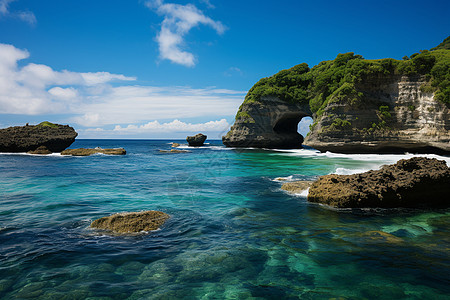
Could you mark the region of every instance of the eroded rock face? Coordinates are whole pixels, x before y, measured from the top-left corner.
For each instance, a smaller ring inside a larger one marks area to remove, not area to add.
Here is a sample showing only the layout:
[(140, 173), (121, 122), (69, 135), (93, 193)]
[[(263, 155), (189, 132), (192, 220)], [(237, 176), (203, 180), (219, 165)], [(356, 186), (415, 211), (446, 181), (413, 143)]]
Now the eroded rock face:
[(72, 144), (75, 140), (77, 134), (73, 128), (67, 125), (62, 125), (47, 123), (52, 125), (51, 126), (39, 125), (21, 126), (11, 127), (4, 129), (0, 129), (0, 152), (14, 152), (12, 153), (34, 151), (39, 147), (44, 146), (51, 152), (61, 152)]
[(321, 117), (315, 116), (316, 124), (303, 143), (323, 152), (327, 151), (343, 153), (402, 153), (406, 152), (450, 154), (450, 110), (446, 105), (435, 99), (433, 93), (422, 92), (421, 86), (427, 83), (425, 78), (420, 76), (411, 78), (404, 76), (384, 76), (373, 78), (368, 78), (356, 86), (358, 92), (362, 93), (362, 101), (349, 106), (348, 102), (333, 102), (327, 105)]
[(164, 212), (156, 211), (145, 211), (141, 212), (134, 212), (120, 213), (98, 219), (92, 222), (90, 226), (93, 228), (108, 230), (117, 233), (138, 233), (138, 232), (155, 230), (160, 228), (170, 216)]
[(188, 136), (187, 139), (186, 139), (190, 147), (191, 146), (197, 147), (199, 146), (203, 146), (205, 141), (207, 138), (207, 136), (203, 134), (199, 133), (194, 136)]
[(67, 149), (61, 152), (61, 155), (82, 156), (88, 156), (99, 153), (103, 154), (112, 155), (125, 155), (127, 151), (123, 148), (104, 149), (100, 148), (78, 148), (76, 149)]
[(338, 175), (334, 174), (321, 177), (311, 185), (308, 196), (308, 201), (327, 205), (339, 208), (365, 208), (424, 207), (450, 207), (450, 169), (444, 161), (421, 157), (415, 157), (407, 160), (401, 160), (393, 165), (384, 166), (379, 170), (375, 170), (359, 174), (349, 175)]
[(313, 116), (308, 105), (303, 105), (285, 102), (274, 96), (264, 96), (258, 102), (246, 103), (241, 106), (237, 115), (236, 120), (230, 131), (222, 139), (225, 146), (232, 147), (250, 147), (279, 149), (302, 148), (303, 137), (297, 131), (297, 126), (301, 119), (306, 116)]

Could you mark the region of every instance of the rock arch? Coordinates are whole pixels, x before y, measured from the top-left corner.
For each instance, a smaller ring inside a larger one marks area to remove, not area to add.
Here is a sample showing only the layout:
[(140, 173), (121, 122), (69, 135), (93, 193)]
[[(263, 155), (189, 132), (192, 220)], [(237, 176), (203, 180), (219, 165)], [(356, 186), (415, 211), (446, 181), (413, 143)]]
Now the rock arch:
[(309, 116), (313, 117), (308, 104), (303, 104), (289, 103), (273, 96), (264, 96), (259, 103), (245, 103), (240, 107), (240, 112), (245, 112), (245, 114), (237, 114), (244, 117), (238, 117), (228, 134), (222, 138), (224, 144), (229, 147), (250, 147), (280, 149), (286, 149), (301, 148), (304, 139), (302, 135), (298, 133), (297, 127), (302, 118)]

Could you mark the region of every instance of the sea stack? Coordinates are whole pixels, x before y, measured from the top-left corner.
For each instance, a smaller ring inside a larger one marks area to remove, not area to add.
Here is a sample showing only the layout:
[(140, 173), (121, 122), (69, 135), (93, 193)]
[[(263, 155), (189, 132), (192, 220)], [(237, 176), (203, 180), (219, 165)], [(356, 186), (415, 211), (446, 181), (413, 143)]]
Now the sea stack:
[(207, 136), (201, 133), (199, 133), (194, 136), (188, 136), (186, 139), (190, 147), (191, 146), (197, 147), (199, 146), (203, 146), (205, 141), (207, 138)]
[(0, 152), (9, 152), (16, 153), (34, 151), (41, 147), (45, 147), (49, 152), (61, 152), (72, 144), (77, 136), (78, 135), (72, 127), (65, 125), (54, 124), (49, 122), (43, 122), (38, 125), (34, 125), (18, 126), (0, 129)]

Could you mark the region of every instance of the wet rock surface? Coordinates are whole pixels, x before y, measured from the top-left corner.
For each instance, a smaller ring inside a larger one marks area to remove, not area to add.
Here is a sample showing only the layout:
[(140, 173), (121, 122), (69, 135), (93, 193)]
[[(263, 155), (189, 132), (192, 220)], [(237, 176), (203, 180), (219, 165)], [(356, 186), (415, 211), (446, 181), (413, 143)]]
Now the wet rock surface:
[(101, 153), (99, 154), (114, 155), (125, 155), (127, 151), (123, 148), (104, 149), (100, 148), (78, 148), (76, 149), (68, 149), (61, 152), (61, 155), (82, 156), (89, 156), (91, 155)]
[(189, 146), (193, 146), (197, 147), (199, 146), (203, 146), (205, 141), (207, 138), (207, 136), (203, 134), (199, 133), (194, 136), (188, 136), (186, 139), (189, 145)]
[(132, 212), (120, 213), (98, 219), (92, 222), (91, 225), (92, 228), (107, 230), (117, 233), (138, 233), (138, 232), (155, 230), (160, 228), (170, 216), (164, 212), (158, 211), (145, 211), (141, 212)]
[(10, 152), (15, 153), (33, 151), (37, 150), (39, 147), (44, 146), (51, 152), (61, 152), (72, 144), (77, 136), (77, 134), (73, 128), (67, 125), (61, 125), (44, 122), (38, 125), (32, 125), (11, 127), (3, 129), (0, 129), (0, 152)]
[(373, 208), (378, 207), (383, 208), (406, 207), (450, 207), (450, 169), (444, 161), (422, 157), (414, 157), (407, 160), (403, 159), (393, 165), (384, 166), (379, 170), (374, 170), (359, 174), (349, 175), (338, 175), (334, 174), (322, 176), (311, 185), (308, 196), (308, 201), (327, 205), (339, 208)]

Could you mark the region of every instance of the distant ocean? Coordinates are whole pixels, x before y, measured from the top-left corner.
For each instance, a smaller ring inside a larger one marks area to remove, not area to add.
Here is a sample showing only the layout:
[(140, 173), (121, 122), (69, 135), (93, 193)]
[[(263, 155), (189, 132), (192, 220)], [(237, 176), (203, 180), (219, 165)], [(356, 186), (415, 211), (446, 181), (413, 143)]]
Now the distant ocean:
[[(314, 180), (319, 176), (332, 173), (349, 174), (374, 169), (413, 155), (347, 155), (317, 152), (311, 149), (276, 151), (249, 149), (227, 149), (217, 140), (203, 147), (190, 149), (190, 153), (171, 154), (159, 153), (158, 149), (170, 149), (170, 142), (186, 142), (173, 140), (78, 140), (70, 147), (125, 147), (127, 156), (94, 155), (89, 157), (37, 156), (22, 154), (0, 154), (0, 299), (30, 298), (40, 299), (359, 299), (450, 299), (450, 210), (335, 210), (306, 202), (306, 195), (289, 195), (280, 189), (282, 183), (275, 178), (284, 177), (288, 180)], [(171, 219), (159, 230), (145, 234), (124, 236), (104, 235), (90, 229), (89, 225), (94, 219), (120, 212), (159, 209), (171, 215)], [(450, 166), (450, 157), (428, 156), (446, 160)]]

